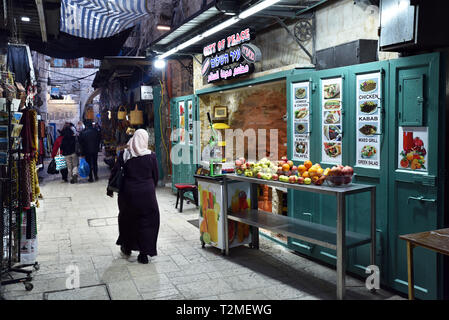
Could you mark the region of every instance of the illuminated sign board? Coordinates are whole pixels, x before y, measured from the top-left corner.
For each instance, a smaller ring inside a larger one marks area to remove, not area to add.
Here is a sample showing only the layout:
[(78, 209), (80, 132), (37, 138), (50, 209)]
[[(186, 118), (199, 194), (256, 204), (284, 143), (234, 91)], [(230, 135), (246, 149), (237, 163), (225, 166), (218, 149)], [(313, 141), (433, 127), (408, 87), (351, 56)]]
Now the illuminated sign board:
[(223, 39), (209, 44), (203, 48), (203, 54), (202, 75), (207, 78), (207, 82), (210, 83), (215, 81), (232, 79), (244, 75), (248, 75), (254, 71), (254, 63), (260, 60), (261, 56), (260, 49), (253, 45), (248, 43), (254, 37), (249, 28), (247, 28), (238, 33), (230, 35)]

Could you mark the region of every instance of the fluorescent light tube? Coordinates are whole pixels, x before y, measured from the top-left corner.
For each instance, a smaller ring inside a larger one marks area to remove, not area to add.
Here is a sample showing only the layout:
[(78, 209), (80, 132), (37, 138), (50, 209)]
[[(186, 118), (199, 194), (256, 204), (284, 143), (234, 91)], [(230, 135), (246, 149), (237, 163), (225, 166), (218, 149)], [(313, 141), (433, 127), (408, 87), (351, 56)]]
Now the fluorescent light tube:
[(251, 7), (239, 14), (239, 18), (244, 19), (268, 7), (280, 1), (281, 0), (265, 0)]
[(205, 38), (228, 27), (234, 24), (240, 20), (238, 17), (233, 17), (218, 25), (210, 29), (202, 34), (203, 38)]
[(26, 16), (22, 16), (21, 19), (21, 21), (26, 22), (30, 22), (31, 19), (30, 18)]

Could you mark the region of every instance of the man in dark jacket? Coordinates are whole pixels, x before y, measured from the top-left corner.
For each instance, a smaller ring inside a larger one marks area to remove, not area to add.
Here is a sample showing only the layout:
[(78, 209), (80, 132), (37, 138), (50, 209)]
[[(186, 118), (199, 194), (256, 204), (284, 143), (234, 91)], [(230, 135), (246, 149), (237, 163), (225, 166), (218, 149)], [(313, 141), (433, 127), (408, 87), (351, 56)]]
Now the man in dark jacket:
[(81, 146), (82, 154), (85, 158), (90, 168), (89, 178), (88, 182), (94, 182), (93, 177), (98, 181), (98, 162), (97, 164), (100, 141), (100, 135), (98, 131), (92, 126), (92, 122), (86, 122), (85, 125), (87, 129), (83, 130), (79, 137), (79, 141)]
[(77, 183), (78, 175), (78, 155), (76, 151), (76, 145), (77, 139), (73, 131), (70, 126), (65, 126), (62, 132), (63, 137), (60, 148), (62, 154), (65, 158), (67, 165), (68, 173), (71, 178), (70, 183), (72, 184)]

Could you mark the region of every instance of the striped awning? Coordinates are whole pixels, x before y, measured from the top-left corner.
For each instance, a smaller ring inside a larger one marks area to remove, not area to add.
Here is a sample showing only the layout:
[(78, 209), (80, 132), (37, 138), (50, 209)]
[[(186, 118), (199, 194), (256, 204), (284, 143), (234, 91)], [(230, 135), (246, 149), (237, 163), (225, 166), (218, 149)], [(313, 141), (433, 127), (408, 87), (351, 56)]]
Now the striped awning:
[(143, 18), (149, 15), (145, 0), (61, 0), (61, 21), (60, 30), (74, 36), (90, 39), (106, 38), (114, 35), (137, 24)]

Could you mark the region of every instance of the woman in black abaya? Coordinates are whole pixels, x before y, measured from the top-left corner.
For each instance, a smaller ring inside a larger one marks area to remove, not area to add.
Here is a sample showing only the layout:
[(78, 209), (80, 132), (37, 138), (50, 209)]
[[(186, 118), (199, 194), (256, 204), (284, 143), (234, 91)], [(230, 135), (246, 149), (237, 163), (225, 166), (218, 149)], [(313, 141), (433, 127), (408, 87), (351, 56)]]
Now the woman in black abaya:
[[(124, 170), (124, 179), (122, 187), (118, 195), (119, 217), (118, 216), (119, 230), (119, 236), (116, 244), (120, 246), (122, 254), (129, 256), (132, 250), (139, 251), (138, 260), (141, 263), (148, 263), (148, 256), (153, 256), (157, 255), (157, 240), (160, 222), (160, 215), (155, 190), (158, 180), (158, 168), (155, 154), (148, 149), (148, 133), (142, 129), (138, 129), (128, 143), (127, 148), (119, 154), (119, 158), (111, 172), (111, 179), (116, 173), (120, 167), (119, 161), (122, 161)], [(109, 197), (113, 194), (108, 192)]]

